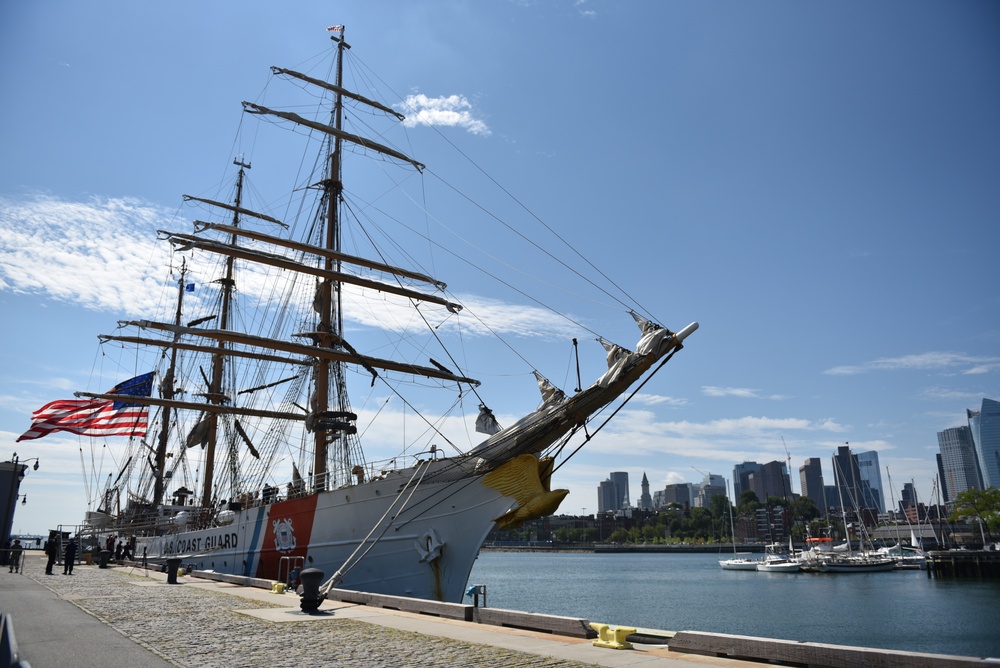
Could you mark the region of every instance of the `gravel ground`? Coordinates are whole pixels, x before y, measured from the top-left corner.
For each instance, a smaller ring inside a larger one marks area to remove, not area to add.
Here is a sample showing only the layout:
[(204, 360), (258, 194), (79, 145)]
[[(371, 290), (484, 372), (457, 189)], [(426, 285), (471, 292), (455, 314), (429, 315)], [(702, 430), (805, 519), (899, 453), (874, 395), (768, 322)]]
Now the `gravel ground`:
[(428, 636), (333, 616), (321, 622), (270, 622), (235, 612), (246, 609), (295, 606), (297, 597), (282, 606), (189, 586), (148, 586), (151, 582), (139, 569), (78, 566), (72, 576), (44, 576), (42, 563), (32, 564), (26, 575), (67, 599), (126, 636), (180, 667), (205, 668), (240, 666), (260, 666), (298, 668), (305, 666), (359, 666), (376, 668), (481, 666), (490, 668), (532, 666), (547, 668), (574, 668), (589, 665), (494, 647)]

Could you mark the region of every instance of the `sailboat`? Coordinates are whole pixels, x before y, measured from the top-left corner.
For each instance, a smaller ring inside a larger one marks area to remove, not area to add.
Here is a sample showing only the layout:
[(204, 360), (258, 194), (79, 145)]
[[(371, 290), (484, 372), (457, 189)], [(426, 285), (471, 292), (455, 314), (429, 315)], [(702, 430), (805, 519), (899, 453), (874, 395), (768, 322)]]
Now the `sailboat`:
[[(851, 526), (848, 522), (843, 498), (842, 485), (838, 482), (837, 489), (845, 536), (845, 543), (841, 546), (834, 546), (831, 551), (813, 556), (813, 561), (820, 561), (815, 570), (820, 572), (833, 573), (853, 573), (878, 572), (892, 570), (894, 566), (894, 560), (888, 556), (880, 555), (869, 549), (865, 549), (865, 544), (871, 545), (864, 523), (859, 521), (858, 525), (862, 537), (859, 543), (859, 550), (856, 554), (851, 547)], [(844, 474), (835, 456), (832, 460), (837, 481), (844, 479)], [(859, 506), (856, 499), (849, 498), (856, 514), (860, 517)]]
[[(297, 180), (282, 216), (248, 204), (250, 162), (237, 156), (233, 197), (184, 196), (210, 219), (194, 221), (194, 232), (160, 230), (160, 239), (172, 246), (172, 275), (177, 295), (168, 299), (167, 317), (128, 320), (100, 339), (104, 347), (136, 354), (123, 370), (155, 369), (145, 391), (77, 392), (87, 400), (145, 407), (151, 414), (133, 434), (116, 478), (108, 476), (87, 515), (87, 532), (96, 542), (111, 534), (132, 544), (135, 557), (153, 560), (180, 559), (184, 567), (282, 581), (292, 569), (315, 568), (324, 572), (323, 592), (333, 587), (454, 602), (461, 602), (475, 558), (492, 528), (510, 529), (555, 512), (568, 490), (552, 488), (553, 473), (574, 453), (571, 437), (588, 442), (606, 422), (609, 403), (623, 401), (680, 349), (697, 322), (674, 331), (628, 309), (638, 328), (633, 349), (601, 339), (608, 368), (590, 385), (568, 395), (536, 370), (533, 375), (541, 394), (539, 407), (502, 428), (465, 363), (465, 354), (408, 355), (413, 322), (425, 323), (432, 342), (463, 313), (464, 304), (432, 273), (388, 258), (410, 258), (406, 248), (378, 249), (378, 242), (393, 244), (391, 233), (379, 240), (369, 227), (347, 240), (347, 222), (362, 220), (378, 207), (374, 198), (359, 207), (345, 165), (373, 160), (376, 170), (400, 169), (406, 178), (423, 176), (426, 166), (383, 140), (381, 131), (368, 138), (348, 127), (344, 119), (365, 114), (358, 126), (404, 122), (403, 112), (348, 88), (343, 69), (352, 54), (341, 25), (333, 33), (330, 74), (323, 78), (284, 68), (272, 68), (273, 78), (320, 100), (323, 110), (312, 117), (260, 102), (244, 102), (245, 118), (261, 119), (318, 149), (314, 172)], [(482, 442), (452, 452), (444, 422), (466, 418), (457, 408), (433, 418), (403, 392), (431, 387), (479, 405), (466, 421), (482, 435)], [(388, 439), (402, 444), (400, 453), (373, 458), (362, 448), (362, 437), (376, 431), (381, 407), (372, 408), (374, 389), (403, 407), (406, 425)], [(398, 341), (369, 341), (351, 325), (351, 308), (398, 336)], [(193, 265), (211, 259), (217, 268), (199, 274), (213, 297), (197, 299)], [(255, 288), (269, 298), (242, 310), (236, 305), (249, 289), (274, 279), (276, 288)], [(366, 411), (353, 409), (351, 398), (360, 394)], [(481, 323), (477, 337), (492, 329)]]
[(729, 508), (731, 535), (733, 546), (733, 557), (719, 560), (719, 564), (723, 570), (735, 570), (756, 571), (757, 567), (761, 560), (748, 557), (742, 556), (737, 552), (735, 534), (735, 526), (733, 514), (733, 506), (731, 502), (728, 502), (728, 479), (727, 482), (727, 504)]

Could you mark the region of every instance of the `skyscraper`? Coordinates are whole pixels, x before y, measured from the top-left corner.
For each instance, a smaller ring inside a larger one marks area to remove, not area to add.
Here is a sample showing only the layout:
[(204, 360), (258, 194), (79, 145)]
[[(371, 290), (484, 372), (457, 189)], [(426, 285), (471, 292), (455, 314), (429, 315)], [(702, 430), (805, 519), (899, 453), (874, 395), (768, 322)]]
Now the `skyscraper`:
[(1000, 487), (1000, 402), (984, 398), (979, 411), (967, 411), (968, 420), (972, 435), (984, 488), (993, 487)]
[(912, 482), (908, 482), (903, 485), (901, 493), (900, 509), (904, 511), (908, 507), (916, 507), (917, 503), (917, 497), (915, 487)]
[(786, 464), (778, 461), (773, 461), (760, 466), (759, 470), (752, 472), (748, 476), (751, 490), (756, 494), (759, 501), (763, 504), (768, 497), (773, 497), (791, 500), (790, 482)]
[(809, 458), (805, 460), (804, 465), (799, 468), (802, 495), (811, 499), (815, 504), (821, 516), (827, 516), (828, 503), (825, 496), (824, 482), (822, 473), (821, 458)]
[(629, 481), (627, 472), (611, 472), (608, 478), (615, 484), (616, 492), (616, 505), (615, 510), (626, 508), (631, 506), (629, 494)]
[(855, 455), (858, 464), (861, 480), (862, 508), (876, 508), (881, 514), (886, 511), (884, 500), (878, 455), (876, 451), (859, 452)]
[(691, 491), (692, 485), (689, 483), (682, 483), (678, 484), (667, 484), (663, 493), (663, 504), (678, 503), (687, 508), (691, 507)]
[(618, 510), (618, 505), (616, 499), (617, 490), (614, 484), (609, 478), (599, 484), (598, 491), (598, 513), (601, 514), (606, 512)]
[(944, 487), (946, 502), (953, 502), (959, 494), (969, 489), (982, 489), (981, 476), (971, 429), (967, 426), (946, 429), (937, 434), (941, 457), (941, 465), (945, 481)]
[(857, 458), (851, 451), (848, 445), (839, 446), (832, 463), (837, 497), (833, 502), (836, 506), (841, 506), (846, 510), (862, 507), (864, 498), (861, 492), (861, 477)]
[(716, 474), (707, 474), (703, 480), (698, 490), (697, 496), (693, 500), (692, 506), (706, 508), (710, 507), (711, 498), (715, 496), (725, 496), (727, 487), (726, 482), (723, 476)]
[[(760, 470), (761, 466), (758, 462), (746, 461), (736, 465), (733, 472), (734, 497), (733, 502), (737, 504), (742, 493), (751, 489), (750, 485), (749, 476), (752, 473)], [(763, 499), (758, 500), (763, 501)]]

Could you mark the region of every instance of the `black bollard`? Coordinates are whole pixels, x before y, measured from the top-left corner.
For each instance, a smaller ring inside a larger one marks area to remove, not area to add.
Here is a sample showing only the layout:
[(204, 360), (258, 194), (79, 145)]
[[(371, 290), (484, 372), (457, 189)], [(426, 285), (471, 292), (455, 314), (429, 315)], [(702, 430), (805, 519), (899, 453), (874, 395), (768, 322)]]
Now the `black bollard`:
[(106, 550), (101, 550), (99, 554), (99, 568), (104, 569), (108, 568), (108, 563), (111, 553), (110, 551)]
[(324, 576), (324, 572), (315, 568), (308, 568), (301, 571), (299, 575), (299, 579), (302, 589), (300, 607), (303, 612), (311, 614), (316, 613), (323, 599), (319, 592), (319, 587), (323, 580)]
[(167, 584), (178, 584), (177, 575), (181, 562), (181, 558), (170, 558), (166, 560), (167, 568)]

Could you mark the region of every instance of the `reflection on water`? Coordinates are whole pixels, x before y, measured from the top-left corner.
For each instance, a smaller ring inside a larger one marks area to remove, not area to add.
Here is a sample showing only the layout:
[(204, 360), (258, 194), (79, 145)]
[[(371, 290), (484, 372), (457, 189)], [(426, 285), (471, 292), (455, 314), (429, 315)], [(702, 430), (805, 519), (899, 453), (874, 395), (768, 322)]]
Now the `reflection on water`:
[(925, 571), (842, 574), (793, 574), (722, 571), (716, 554), (618, 554), (483, 552), (473, 569), (469, 584), (486, 584), (489, 607), (580, 617), (595, 621), (666, 630), (699, 630), (817, 642), (985, 657), (1000, 657), (1000, 636), (996, 620), (1000, 617), (1000, 581), (950, 580), (928, 579)]

